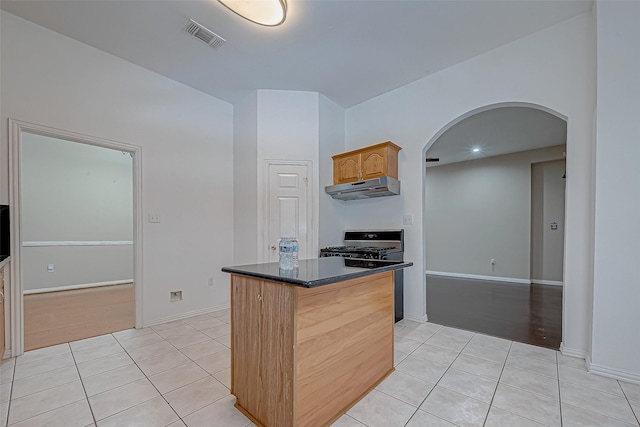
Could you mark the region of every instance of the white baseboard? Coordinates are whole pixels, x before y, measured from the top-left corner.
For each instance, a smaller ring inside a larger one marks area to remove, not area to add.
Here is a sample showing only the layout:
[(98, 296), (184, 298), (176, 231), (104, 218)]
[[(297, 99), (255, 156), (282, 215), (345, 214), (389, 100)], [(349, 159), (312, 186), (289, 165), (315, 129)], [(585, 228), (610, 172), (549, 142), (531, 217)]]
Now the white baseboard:
[(424, 323), (428, 321), (428, 318), (426, 314), (425, 315), (417, 317), (416, 316), (406, 315), (405, 314), (404, 319), (420, 323)]
[(126, 284), (135, 282), (133, 279), (123, 279), (125, 280), (120, 280), (101, 282), (89, 283), (83, 284), (62, 286), (58, 287), (42, 288), (30, 290), (24, 290), (23, 295), (37, 294), (44, 293), (82, 289), (88, 288), (110, 286)]
[(536, 279), (532, 279), (531, 282), (533, 284), (548, 285), (559, 286), (563, 286), (564, 283), (561, 281), (541, 280)]
[(220, 305), (192, 311), (178, 314), (177, 315), (167, 316), (143, 322), (143, 327), (147, 327), (154, 326), (159, 324), (173, 321), (180, 320), (191, 317), (204, 314), (208, 314), (230, 308), (229, 304), (223, 304), (225, 305)]
[(565, 346), (563, 342), (561, 342), (560, 347), (560, 351), (563, 355), (573, 357), (584, 359), (586, 360), (587, 358), (587, 354), (585, 351), (577, 349), (572, 349)]
[(5, 347), (5, 352), (2, 358), (3, 359), (8, 359), (13, 357), (12, 351), (11, 347), (7, 347), (6, 349)]
[(24, 241), (22, 244), (23, 247), (45, 247), (68, 246), (114, 246), (133, 245), (133, 241)]
[(432, 271), (427, 270), (426, 273), (427, 275), (431, 275), (462, 278), (480, 280), (490, 281), (511, 282), (509, 283), (527, 284), (527, 285), (531, 283), (529, 279), (524, 279), (504, 277), (494, 276), (477, 275), (473, 274), (457, 273), (446, 272)]
[(587, 370), (591, 373), (623, 381), (640, 385), (640, 374), (615, 369), (592, 363), (589, 356), (587, 363)]

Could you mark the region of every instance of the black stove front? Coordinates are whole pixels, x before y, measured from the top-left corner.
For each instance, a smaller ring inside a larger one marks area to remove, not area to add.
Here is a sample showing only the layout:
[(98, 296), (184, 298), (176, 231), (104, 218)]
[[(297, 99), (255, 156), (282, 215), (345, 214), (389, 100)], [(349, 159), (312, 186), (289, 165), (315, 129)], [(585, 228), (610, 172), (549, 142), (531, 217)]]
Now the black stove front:
[[(404, 237), (404, 230), (387, 230), (383, 231), (345, 231), (344, 246), (336, 246), (320, 249), (320, 257), (326, 257), (337, 256), (347, 258), (345, 264), (362, 268), (374, 268), (380, 264), (386, 264), (390, 261), (403, 261)], [(394, 271), (394, 282), (395, 318), (396, 322), (403, 319), (403, 269)]]

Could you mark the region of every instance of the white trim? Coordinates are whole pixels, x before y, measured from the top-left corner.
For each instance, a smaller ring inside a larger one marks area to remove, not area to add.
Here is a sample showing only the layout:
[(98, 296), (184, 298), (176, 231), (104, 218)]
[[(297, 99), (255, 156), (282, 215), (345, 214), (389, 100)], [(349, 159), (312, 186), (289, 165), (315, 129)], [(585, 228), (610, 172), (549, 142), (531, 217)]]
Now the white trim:
[(21, 245), (24, 247), (41, 247), (64, 246), (114, 246), (133, 245), (133, 241), (26, 241)]
[(229, 304), (225, 304), (202, 309), (194, 310), (189, 312), (168, 316), (158, 318), (148, 321), (144, 321), (144, 327), (149, 327), (173, 321), (180, 320), (191, 317), (204, 314), (209, 314), (218, 311), (224, 310), (230, 308)]
[(568, 348), (565, 346), (563, 342), (561, 342), (560, 347), (560, 351), (563, 355), (587, 360), (587, 353), (583, 350)]
[(425, 315), (417, 317), (416, 316), (406, 315), (405, 314), (404, 319), (420, 323), (424, 323), (428, 321), (428, 318), (426, 314)]
[(426, 270), (426, 275), (431, 275), (462, 278), (479, 280), (507, 282), (521, 284), (531, 284), (529, 279), (524, 279), (504, 277), (494, 276), (488, 276), (471, 274), (459, 273), (443, 272)]
[(133, 283), (133, 279), (127, 279), (125, 280), (108, 281), (102, 282), (98, 282), (83, 284), (71, 285), (55, 287), (35, 289), (31, 290), (24, 290), (22, 295), (29, 295), (72, 290), (100, 287), (119, 285)]
[(634, 373), (629, 372), (607, 367), (600, 365), (592, 363), (590, 357), (587, 364), (587, 369), (590, 373), (623, 381), (640, 385), (640, 374)]
[(564, 285), (563, 281), (542, 280), (535, 279), (531, 279), (531, 284), (549, 285), (556, 286), (562, 286)]
[(22, 132), (26, 132), (85, 144), (128, 152), (132, 154), (133, 180), (133, 231), (135, 302), (135, 327), (142, 328), (143, 310), (143, 280), (142, 197), (142, 147), (41, 125), (16, 120), (8, 118), (9, 136), (9, 196), (10, 212), (12, 220), (11, 229), (11, 256), (12, 256), (9, 306), (10, 332), (9, 340), (13, 356), (18, 356), (24, 353), (24, 315), (22, 269), (21, 259), (22, 253), (22, 220), (21, 181)]

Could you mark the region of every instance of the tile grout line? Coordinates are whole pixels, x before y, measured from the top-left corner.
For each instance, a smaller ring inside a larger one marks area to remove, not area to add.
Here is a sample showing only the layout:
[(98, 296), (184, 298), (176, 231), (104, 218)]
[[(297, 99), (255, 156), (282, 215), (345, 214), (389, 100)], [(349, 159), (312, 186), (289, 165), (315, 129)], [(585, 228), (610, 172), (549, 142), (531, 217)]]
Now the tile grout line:
[(88, 394), (86, 390), (82, 376), (79, 371), (78, 366), (78, 364), (75, 358), (75, 356), (73, 352), (73, 348), (71, 347), (70, 343), (67, 343), (71, 352), (71, 355), (74, 361), (74, 365), (78, 374), (83, 390), (85, 394), (85, 398), (91, 414), (93, 421), (94, 425), (98, 426), (97, 425), (97, 421), (92, 407), (90, 403)]
[[(419, 346), (407, 354), (403, 360), (404, 361), (420, 347), (429, 339), (436, 333), (434, 333), (425, 340), (422, 341)], [(398, 400), (411, 406), (414, 406), (404, 401), (374, 388), (372, 391), (377, 391), (380, 393)], [(411, 415), (405, 424), (408, 424), (418, 411), (420, 406), (424, 400), (414, 408), (417, 408)], [(395, 358), (395, 342), (397, 330), (396, 332), (395, 328), (395, 324), (394, 326), (393, 334), (394, 344), (394, 360)], [(395, 359), (393, 365), (393, 371), (392, 373), (396, 371)], [(366, 426), (368, 426), (364, 423), (357, 419), (352, 417), (354, 419), (358, 422)], [(405, 374), (413, 378), (420, 379), (409, 374)], [(400, 330), (405, 328), (407, 326), (403, 326)], [(427, 396), (431, 393), (431, 389), (427, 395)], [(347, 415), (346, 411), (344, 415)], [(403, 373), (400, 370), (399, 372)], [(420, 341), (414, 340), (418, 342)], [(435, 389), (435, 384), (434, 387)]]
[(558, 397), (560, 416), (560, 427), (562, 427), (563, 423), (562, 408), (562, 400), (560, 386), (560, 361), (558, 357), (558, 353), (556, 353), (556, 369), (558, 381)]
[[(551, 399), (550, 397), (537, 393), (527, 390), (521, 388), (513, 385), (505, 384), (505, 386), (517, 389), (527, 393), (530, 393), (543, 398), (547, 399)], [(531, 418), (524, 416), (502, 408), (496, 407), (496, 408), (509, 413), (517, 416), (534, 422), (543, 425), (547, 425), (539, 421), (535, 420)], [(547, 378), (551, 378), (544, 375), (542, 375), (521, 369), (519, 368), (509, 367), (523, 372), (527, 372), (532, 374), (541, 376)], [(506, 367), (506, 359), (502, 370), (503, 372)], [(519, 341), (511, 341), (512, 345)], [(507, 356), (508, 357), (511, 351), (511, 346)], [(490, 410), (493, 405), (493, 398), (490, 408)], [(502, 377), (502, 372), (501, 373), (500, 378)], [(498, 379), (498, 386), (500, 383)], [(515, 355), (519, 355), (516, 352)], [(558, 400), (558, 404), (560, 403)], [(557, 361), (557, 355), (556, 358)], [(497, 387), (496, 390), (497, 393)], [(495, 398), (495, 392), (494, 395)]]
[[(127, 351), (120, 343), (116, 337), (111, 332), (111, 337), (116, 340), (118, 344), (132, 361), (134, 365), (138, 368), (149, 382), (155, 389), (155, 387), (148, 378), (144, 372), (140, 368), (137, 364), (135, 360), (131, 357)], [(89, 406), (94, 420), (94, 423), (97, 427), (97, 421), (93, 412), (93, 409), (89, 401), (89, 397), (84, 386), (84, 382), (82, 381), (82, 377), (78, 371), (79, 376), (80, 376), (84, 391), (85, 391), (85, 395), (87, 396), (87, 402)], [(114, 413), (100, 420), (106, 419), (110, 417), (118, 414), (135, 407), (143, 404), (153, 399), (154, 398), (152, 398), (139, 403), (133, 406)], [(91, 376), (94, 376), (104, 374), (102, 373), (113, 371), (113, 370), (122, 368), (123, 367), (119, 367), (111, 369), (110, 369), (99, 374), (93, 375)], [(120, 387), (116, 387), (108, 390), (106, 390), (100, 393), (96, 394), (97, 395), (119, 388)], [(122, 386), (130, 384), (136, 381), (133, 381), (123, 385)], [(95, 358), (97, 359), (92, 359), (94, 360), (101, 359), (99, 358)], [(103, 357), (110, 357), (110, 355), (109, 355)], [(73, 355), (73, 349), (72, 351), (72, 357)], [(77, 368), (77, 363), (76, 365), (76, 370)], [(75, 358), (74, 356), (74, 360), (75, 362)], [(149, 344), (152, 345), (154, 344)]]
[[(167, 404), (178, 418), (178, 420), (182, 421), (182, 419), (179, 415), (167, 400), (164, 396), (150, 379), (148, 375), (142, 370), (135, 359), (129, 354), (127, 350), (123, 348), (124, 350), (131, 359), (136, 367), (141, 371), (145, 378), (156, 390), (160, 396)], [(164, 337), (159, 334), (156, 330), (151, 327), (154, 333), (158, 334), (163, 340), (168, 343)], [(134, 405), (134, 407), (142, 404), (147, 402), (153, 399), (149, 399), (148, 401), (142, 402), (137, 405)], [(176, 348), (177, 351), (181, 351), (180, 350)], [(117, 413), (124, 412), (125, 411), (121, 411)], [(128, 408), (124, 410), (132, 409)], [(170, 342), (169, 344), (173, 346)], [(153, 343), (149, 345), (154, 345)], [(161, 372), (166, 372), (165, 370)], [(111, 415), (116, 415), (115, 413)], [(116, 340), (118, 339), (114, 337)], [(170, 423), (166, 425), (170, 425)]]
[[(21, 421), (20, 422), (36, 417), (73, 404), (82, 401), (86, 401), (91, 413), (94, 425), (97, 425), (97, 421), (89, 400), (89, 398), (84, 382), (83, 378), (79, 371), (78, 367), (78, 363), (72, 348), (69, 342), (64, 343), (69, 347), (69, 354), (71, 355), (73, 362), (73, 366), (75, 370), (78, 375), (78, 378), (83, 388), (84, 393), (85, 397), (77, 401), (46, 411), (41, 414), (38, 414)], [(11, 405), (12, 401), (11, 398), (13, 394), (13, 390), (15, 379), (15, 373), (17, 369), (17, 357), (13, 360), (13, 365), (11, 369), (11, 384), (9, 396), (9, 400), (7, 402), (7, 413), (6, 417), (3, 421), (2, 427), (8, 426), (9, 415), (11, 410)], [(178, 420), (182, 421), (182, 419), (175, 411), (164, 397), (150, 380), (146, 373), (139, 367), (137, 363), (130, 355), (128, 351), (124, 348), (116, 337), (111, 333), (109, 334), (105, 334), (102, 336), (110, 335), (118, 344), (122, 349), (125, 354), (130, 357), (134, 365), (141, 371), (144, 376), (158, 392), (160, 396), (162, 396), (165, 401), (174, 412), (178, 418)], [(196, 361), (192, 359), (170, 343), (164, 337), (160, 335), (160, 336), (164, 342), (167, 342), (171, 345), (178, 351), (186, 357), (191, 362), (195, 364), (202, 369), (207, 373), (207, 377), (211, 378), (229, 390), (224, 384), (205, 369), (200, 366)], [(218, 341), (214, 338), (206, 334), (205, 334), (208, 338), (217, 343), (224, 346), (227, 350), (228, 348), (225, 344)], [(86, 361), (88, 362), (92, 360), (98, 360), (98, 359), (110, 357), (112, 355), (107, 355), (100, 357)], [(45, 374), (49, 372), (54, 371), (58, 369), (63, 369), (68, 367), (64, 366), (59, 368), (48, 371), (41, 373), (41, 374)], [(178, 388), (179, 389), (186, 386), (190, 385), (200, 380), (195, 380), (190, 383)], [(133, 407), (109, 415), (109, 417), (125, 411)], [(229, 324), (220, 319), (213, 317), (214, 319), (219, 320), (225, 325)], [(147, 402), (152, 399), (150, 399), (133, 406), (134, 407), (142, 404)], [(119, 368), (108, 369), (105, 373)], [(87, 350), (91, 347), (85, 348), (77, 351)], [(68, 384), (77, 380), (73, 380), (63, 384)], [(51, 387), (42, 391), (49, 390), (56, 387)], [(201, 332), (200, 330), (192, 326), (196, 331)], [(57, 353), (56, 355), (46, 356), (49, 357), (59, 356)], [(28, 378), (39, 374), (35, 374), (24, 378)], [(151, 328), (155, 334), (156, 332), (159, 336), (158, 332)], [(209, 404), (212, 404), (219, 401), (219, 399)], [(101, 372), (101, 373), (93, 375), (91, 376), (99, 375), (105, 372)], [(36, 362), (39, 360), (35, 360), (31, 362)], [(193, 345), (200, 344), (197, 343)]]
[[(467, 342), (458, 353), (458, 354), (449, 364), (447, 368), (444, 372), (435, 383), (433, 387), (422, 400), (414, 412), (405, 425), (406, 426), (420, 409), (421, 404), (422, 405), (435, 389), (440, 381), (446, 374), (454, 363), (462, 353), (462, 352), (470, 342), (473, 337), (477, 334), (474, 332)], [(425, 340), (415, 349), (407, 355), (404, 360), (405, 360), (419, 348), (426, 343), (441, 330), (445, 326), (441, 325), (430, 337)], [(426, 411), (423, 411), (429, 414), (445, 421), (450, 422), (436, 415)], [(452, 351), (454, 350), (446, 349), (434, 345), (434, 347), (441, 348), (445, 350)], [(409, 374), (407, 375), (417, 378)]]
[[(436, 382), (433, 387), (422, 400), (417, 406), (416, 409), (408, 420), (405, 424), (405, 427), (417, 413), (420, 409), (420, 407), (435, 388), (438, 382)], [(441, 326), (430, 336), (427, 339), (423, 340), (421, 344), (412, 351), (407, 354), (407, 356), (402, 360), (404, 361), (419, 348), (423, 345), (441, 329), (443, 325), (439, 325)], [(414, 378), (418, 378), (408, 374), (405, 374)], [(394, 332), (394, 341), (395, 339), (395, 330)], [(394, 364), (394, 371), (396, 370)]]
[[(82, 399), (72, 402), (66, 404), (32, 416), (17, 422), (24, 422), (28, 420), (48, 413), (74, 404), (83, 400), (87, 401), (87, 404), (91, 410), (90, 404), (89, 404), (86, 392), (84, 385), (80, 376), (75, 359), (72, 352), (70, 353), (74, 361), (74, 366), (75, 368), (82, 386), (85, 393), (85, 399)], [(30, 393), (15, 400), (21, 399), (40, 392), (50, 390), (60, 386), (69, 384), (77, 380), (74, 380), (69, 382), (32, 393)], [(54, 370), (41, 373), (44, 374), (57, 370), (58, 369), (54, 369)], [(11, 408), (11, 400), (7, 403), (9, 403), (9, 412)], [(95, 425), (95, 418), (92, 412), (92, 417)], [(36, 374), (25, 378), (29, 378), (40, 374)], [(15, 362), (14, 371), (16, 367), (18, 362)], [(8, 425), (8, 412), (7, 414), (7, 427)], [(13, 391), (13, 381), (12, 383), (12, 390), (11, 395)], [(63, 369), (68, 367), (58, 368), (59, 369)], [(63, 344), (69, 344), (68, 342)], [(72, 348), (69, 346), (70, 350)]]
[[(132, 360), (136, 366), (142, 373), (149, 382), (156, 390), (162, 398), (176, 415), (180, 421), (184, 422), (183, 418), (179, 415), (173, 407), (150, 379), (148, 375), (141, 369), (137, 363), (137, 361), (133, 359), (126, 349), (122, 348)], [(173, 346), (175, 350), (179, 352), (189, 359), (190, 362), (196, 364), (199, 368), (204, 370), (207, 374), (210, 377), (228, 389), (225, 385), (221, 383), (221, 382), (205, 369), (200, 366), (196, 361), (192, 359), (181, 351), (181, 350), (174, 346), (170, 343), (153, 328), (154, 333), (158, 334), (163, 340)], [(166, 393), (167, 394), (174, 391), (190, 385), (194, 383), (203, 379), (203, 378), (196, 380), (182, 386), (176, 389)], [(217, 402), (223, 398), (223, 397), (205, 406), (206, 407)], [(166, 370), (155, 374), (154, 375), (166, 372), (174, 368), (170, 368)], [(138, 406), (149, 401), (149, 400), (146, 401), (134, 406)], [(209, 336), (212, 340), (217, 342), (217, 341)], [(200, 410), (205, 407), (197, 409)], [(179, 325), (175, 327), (183, 326)], [(170, 328), (166, 330), (174, 329)], [(153, 343), (148, 345), (154, 345)], [(132, 409), (128, 408), (124, 410)], [(192, 414), (192, 413), (188, 414), (187, 416)], [(118, 412), (119, 413), (125, 410)], [(174, 422), (167, 424), (168, 425)], [(114, 337), (116, 340), (118, 339)], [(225, 350), (220, 350), (223, 351)], [(198, 411), (193, 411), (196, 412)], [(111, 414), (114, 415), (116, 414)]]
[(12, 396), (15, 379), (15, 373), (17, 365), (17, 357), (15, 357), (13, 362), (13, 366), (11, 376), (11, 384), (10, 388), (9, 399), (7, 402), (7, 413), (4, 421), (3, 426), (9, 426), (8, 422), (11, 409), (11, 396)]
[[(420, 406), (422, 405), (437, 386), (438, 384), (446, 374), (458, 358), (462, 355), (464, 350), (469, 344), (473, 338), (477, 333), (473, 333), (467, 342), (458, 353), (458, 354), (451, 362), (448, 367), (442, 375), (435, 384), (433, 388), (427, 395), (420, 404)], [(424, 411), (434, 416), (438, 418), (443, 419), (434, 414), (429, 413), (430, 412)], [(436, 333), (446, 326), (441, 325), (441, 327)], [(453, 424), (455, 424), (452, 421), (444, 420)], [(426, 340), (423, 344), (427, 342), (431, 337)], [(434, 333), (432, 337), (436, 334)], [(434, 346), (440, 348), (442, 347)], [(444, 388), (448, 390), (445, 386)], [(447, 350), (449, 349), (444, 349)]]
[[(428, 397), (433, 391), (437, 385), (440, 379), (437, 379), (439, 380), (435, 382), (433, 387), (422, 400), (417, 406), (416, 409), (409, 419), (405, 425), (408, 424), (415, 415), (420, 408), (420, 407)], [(443, 326), (441, 324), (439, 328), (431, 335), (426, 339), (417, 347), (414, 350), (407, 354), (407, 356), (402, 360), (404, 361), (419, 348), (423, 345), (430, 339), (439, 331), (441, 330)], [(419, 379), (419, 378), (412, 376), (414, 375), (406, 374), (407, 375), (411, 376), (411, 377)], [(453, 362), (453, 361), (449, 364), (450, 367)], [(444, 372), (443, 374), (440, 378), (444, 377)], [(394, 365), (394, 369), (395, 371), (395, 367)], [(394, 338), (395, 340), (395, 335)], [(446, 369), (445, 372), (446, 374)]]
[(640, 412), (639, 410), (637, 414), (636, 412), (631, 404), (631, 400), (622, 386), (621, 382), (620, 380), (616, 380), (624, 396), (625, 397), (630, 408), (632, 413), (636, 419), (636, 423), (640, 426)]
[(493, 408), (493, 402), (497, 393), (497, 390), (500, 384), (500, 380), (503, 374), (504, 370), (505, 369), (507, 360), (511, 351), (513, 345), (513, 341), (511, 341), (509, 347), (507, 351), (507, 355), (502, 365), (502, 368), (499, 376), (497, 380), (496, 387), (492, 396), (491, 400), (489, 404), (489, 408), (485, 417), (485, 419), (483, 423), (483, 426), (485, 426), (488, 419), (489, 414), (491, 411), (492, 406)]

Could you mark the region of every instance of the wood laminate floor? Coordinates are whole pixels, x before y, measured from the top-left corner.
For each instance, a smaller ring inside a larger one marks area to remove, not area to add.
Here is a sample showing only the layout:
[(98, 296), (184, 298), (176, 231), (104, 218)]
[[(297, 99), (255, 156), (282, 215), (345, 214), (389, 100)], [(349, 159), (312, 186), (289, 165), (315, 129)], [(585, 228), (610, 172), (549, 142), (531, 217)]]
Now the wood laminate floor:
[(483, 333), (516, 341), (559, 350), (562, 335), (562, 287), (558, 286), (517, 284), (427, 275), (427, 313), (430, 322)]

